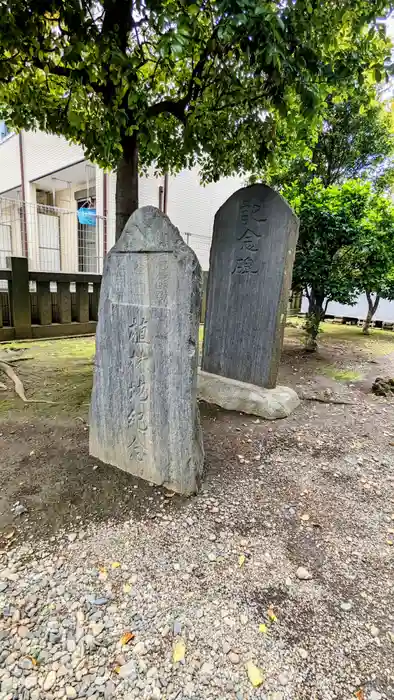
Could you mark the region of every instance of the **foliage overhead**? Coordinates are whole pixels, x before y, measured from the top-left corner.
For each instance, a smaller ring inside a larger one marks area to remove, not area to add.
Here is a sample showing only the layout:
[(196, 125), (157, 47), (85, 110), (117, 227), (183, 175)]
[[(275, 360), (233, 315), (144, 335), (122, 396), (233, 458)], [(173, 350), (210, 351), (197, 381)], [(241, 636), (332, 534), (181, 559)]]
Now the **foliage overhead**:
[(279, 120), (285, 121), (289, 136), (295, 145), (299, 136), (314, 133), (319, 123), (321, 106), (329, 94), (347, 95), (358, 91), (367, 81), (384, 79), (391, 49), (381, 18), (392, 8), (388, 0), (219, 0), (100, 0), (1, 0), (0, 5), (0, 101), (3, 118), (15, 128), (40, 129), (62, 135), (84, 146), (88, 157), (105, 167), (114, 167), (138, 142), (141, 166), (156, 162), (159, 169), (178, 169), (199, 159), (207, 181), (232, 172), (252, 171), (275, 151)]
[(394, 180), (394, 106), (391, 102), (383, 103), (377, 99), (375, 86), (369, 84), (356, 94), (348, 96), (344, 101), (331, 95), (327, 98), (324, 116), (315, 141), (309, 148), (295, 154), (293, 144), (283, 139), (279, 162), (272, 168), (266, 170), (266, 179), (274, 186), (280, 188), (296, 181), (302, 186), (319, 177), (325, 187), (334, 184), (361, 177), (373, 182), (376, 188), (383, 190), (391, 186)]

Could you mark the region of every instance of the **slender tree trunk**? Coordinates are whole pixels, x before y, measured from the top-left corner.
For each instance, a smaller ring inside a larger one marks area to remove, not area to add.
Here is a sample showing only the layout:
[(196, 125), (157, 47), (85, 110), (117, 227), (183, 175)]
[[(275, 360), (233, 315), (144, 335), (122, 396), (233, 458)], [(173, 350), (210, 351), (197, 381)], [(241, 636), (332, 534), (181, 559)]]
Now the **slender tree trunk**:
[(306, 338), (305, 343), (306, 350), (313, 353), (317, 348), (317, 338), (319, 331), (319, 326), (325, 315), (324, 300), (324, 295), (317, 293), (312, 289), (309, 295), (309, 305), (305, 323)]
[(135, 133), (131, 136), (127, 136), (122, 140), (123, 150), (123, 155), (118, 164), (117, 170), (116, 191), (116, 231), (115, 238), (118, 240), (130, 216), (139, 207), (138, 200), (138, 143), (137, 134)]
[(377, 310), (380, 300), (380, 296), (381, 295), (377, 294), (374, 301), (372, 300), (372, 296), (370, 291), (366, 291), (366, 295), (368, 303), (368, 311), (363, 325), (362, 332), (365, 334), (369, 334), (369, 330), (373, 317)]

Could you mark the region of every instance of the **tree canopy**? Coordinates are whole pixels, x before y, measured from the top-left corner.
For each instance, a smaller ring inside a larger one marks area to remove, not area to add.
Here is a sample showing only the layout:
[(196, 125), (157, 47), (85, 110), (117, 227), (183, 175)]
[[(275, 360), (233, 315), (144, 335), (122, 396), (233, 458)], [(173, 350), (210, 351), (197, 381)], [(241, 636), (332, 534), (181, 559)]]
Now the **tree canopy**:
[(374, 183), (375, 187), (384, 190), (392, 185), (394, 178), (394, 107), (391, 101), (385, 103), (380, 101), (376, 93), (376, 86), (372, 84), (364, 87), (358, 93), (347, 96), (345, 100), (329, 95), (326, 101), (324, 116), (315, 141), (310, 140), (310, 148), (306, 148), (303, 152), (295, 153), (293, 143), (283, 140), (280, 154), (274, 166), (266, 169), (266, 179), (275, 187), (280, 189), (290, 183), (298, 182), (300, 187), (310, 182), (315, 178), (319, 178), (325, 187), (351, 179), (362, 177)]
[(357, 181), (348, 181), (343, 186), (334, 185), (324, 188), (320, 180), (315, 179), (299, 192), (296, 185), (286, 191), (286, 195), (300, 217), (300, 230), (293, 273), (293, 289), (299, 288), (306, 294), (309, 304), (306, 322), (306, 347), (311, 350), (316, 349), (316, 339), (329, 301), (334, 300), (347, 305), (354, 301), (359, 288), (349, 260), (358, 249), (362, 230), (362, 223), (367, 215), (371, 197), (371, 187), (369, 183)]
[(235, 172), (253, 171), (275, 151), (279, 123), (284, 123), (294, 144), (318, 127), (321, 106), (329, 93), (355, 93), (371, 74), (380, 81), (391, 52), (383, 23), (376, 18), (390, 10), (391, 3), (386, 0), (342, 0), (336, 3), (331, 0), (203, 0), (198, 3), (187, 0), (100, 0), (4, 0), (0, 7), (0, 101), (3, 117), (15, 128), (40, 129), (59, 134), (83, 145), (89, 158), (105, 167), (117, 168), (117, 230), (121, 230), (128, 216), (138, 204), (138, 165), (143, 168), (155, 163), (160, 170), (177, 169), (198, 161), (206, 181)]
[(366, 294), (368, 305), (368, 312), (362, 329), (367, 333), (373, 317), (376, 312), (381, 298), (394, 299), (394, 207), (391, 199), (375, 192), (371, 188), (367, 211), (360, 225), (359, 234), (356, 245), (350, 249), (346, 258), (346, 268), (345, 275), (356, 288), (358, 292)]
[(375, 190), (371, 183), (363, 180), (348, 180), (343, 184), (324, 187), (320, 179), (316, 178), (300, 190), (297, 181), (284, 192), (300, 217), (300, 231), (293, 273), (293, 288), (304, 292), (308, 300), (308, 310), (306, 320), (306, 347), (311, 350), (316, 349), (316, 339), (329, 302), (334, 301), (344, 304), (352, 304), (360, 293), (365, 293), (368, 301), (368, 312), (364, 326), (364, 332), (368, 332), (369, 326), (381, 298), (394, 299), (394, 207), (391, 197)]

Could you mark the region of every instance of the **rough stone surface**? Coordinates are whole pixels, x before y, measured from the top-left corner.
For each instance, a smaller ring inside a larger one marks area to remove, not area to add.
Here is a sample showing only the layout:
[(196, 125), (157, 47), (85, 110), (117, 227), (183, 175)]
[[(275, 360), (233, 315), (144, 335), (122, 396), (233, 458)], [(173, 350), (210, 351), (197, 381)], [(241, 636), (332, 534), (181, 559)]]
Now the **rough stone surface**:
[(201, 289), (201, 270), (195, 254), (183, 241), (178, 231), (166, 216), (154, 207), (143, 207), (135, 212), (129, 220), (120, 238), (107, 256), (101, 288), (96, 347), (96, 358), (90, 420), (90, 453), (103, 461), (157, 484), (162, 484), (180, 493), (189, 494), (197, 490), (203, 463), (203, 451), (196, 395), (199, 320)]
[(272, 420), (286, 417), (300, 404), (300, 400), (296, 392), (292, 388), (278, 386), (273, 389), (265, 389), (259, 386), (224, 377), (199, 370), (198, 375), (198, 395), (200, 399), (217, 405), (228, 410), (240, 411), (247, 414), (256, 415), (265, 419)]
[(208, 372), (269, 388), (275, 387), (284, 329), (299, 223), (297, 218), (285, 200), (277, 193), (265, 185), (257, 184), (242, 189), (233, 194), (218, 211), (215, 218), (211, 251), (202, 368)]

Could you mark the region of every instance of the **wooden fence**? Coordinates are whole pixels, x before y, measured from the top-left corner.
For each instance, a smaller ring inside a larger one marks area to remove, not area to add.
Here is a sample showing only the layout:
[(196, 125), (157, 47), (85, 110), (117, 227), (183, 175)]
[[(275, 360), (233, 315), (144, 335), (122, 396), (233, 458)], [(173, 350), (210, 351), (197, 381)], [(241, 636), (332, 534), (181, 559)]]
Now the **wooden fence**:
[(101, 275), (85, 273), (36, 272), (28, 270), (28, 262), (26, 258), (11, 257), (9, 265), (10, 269), (0, 271), (0, 280), (5, 288), (0, 291), (0, 341), (20, 339), (81, 335), (95, 332), (98, 313), (98, 305), (101, 280)]
[[(6, 283), (6, 289), (0, 289), (0, 342), (21, 339), (69, 336), (75, 336), (95, 333), (98, 314), (98, 308), (101, 280), (101, 274), (79, 273), (43, 272), (28, 271), (28, 260), (23, 257), (12, 257), (8, 259), (10, 269), (0, 271), (0, 282)], [(208, 272), (203, 272), (203, 290), (201, 314), (201, 323), (205, 322), (206, 292)]]

